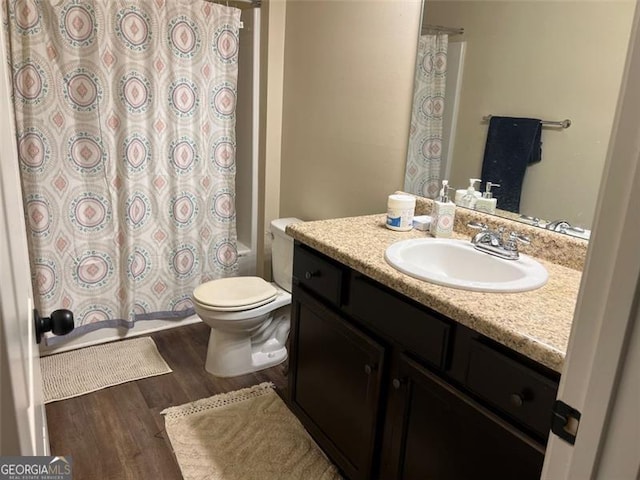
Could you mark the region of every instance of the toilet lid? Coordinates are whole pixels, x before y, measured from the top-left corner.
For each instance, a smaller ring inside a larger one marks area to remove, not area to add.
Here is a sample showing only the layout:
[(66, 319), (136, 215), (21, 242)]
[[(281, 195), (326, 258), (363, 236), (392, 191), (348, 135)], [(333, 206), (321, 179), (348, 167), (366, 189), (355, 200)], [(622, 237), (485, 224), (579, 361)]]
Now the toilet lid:
[(224, 278), (210, 281), (200, 285), (194, 290), (193, 295), (196, 302), (214, 309), (224, 311), (230, 311), (254, 308), (265, 304), (273, 300), (277, 294), (276, 288), (271, 284), (259, 277), (251, 277), (236, 277)]

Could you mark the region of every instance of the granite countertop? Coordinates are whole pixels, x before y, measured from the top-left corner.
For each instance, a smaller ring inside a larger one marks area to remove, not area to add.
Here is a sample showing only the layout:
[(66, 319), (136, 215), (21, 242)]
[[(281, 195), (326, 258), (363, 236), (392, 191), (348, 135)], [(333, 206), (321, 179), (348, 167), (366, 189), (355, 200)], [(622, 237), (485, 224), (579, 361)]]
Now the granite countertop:
[[(546, 285), (533, 291), (518, 293), (488, 293), (468, 291), (441, 286), (413, 278), (398, 271), (385, 262), (384, 253), (389, 244), (405, 239), (422, 237), (429, 234), (415, 230), (404, 232), (393, 231), (385, 227), (386, 215), (365, 216), (306, 222), (288, 226), (287, 231), (292, 237), (363, 274), (460, 323), (560, 373), (566, 353), (573, 315), (582, 272), (537, 257), (550, 274)], [(459, 239), (470, 237), (455, 234)]]

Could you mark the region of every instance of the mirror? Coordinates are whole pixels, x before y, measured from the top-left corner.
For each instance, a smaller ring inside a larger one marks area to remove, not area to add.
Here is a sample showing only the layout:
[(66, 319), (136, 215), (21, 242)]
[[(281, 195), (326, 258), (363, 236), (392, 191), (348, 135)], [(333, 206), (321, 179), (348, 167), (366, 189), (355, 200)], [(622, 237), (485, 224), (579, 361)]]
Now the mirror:
[[(425, 96), (415, 91), (411, 135), (421, 126), (416, 114), (416, 105), (421, 111), (418, 115), (442, 116), (439, 178), (449, 178), (449, 184), (457, 189), (466, 189), (470, 178), (480, 178), (489, 124), (487, 116), (527, 117), (549, 121), (571, 120), (570, 128), (543, 124), (541, 131), (541, 161), (527, 165), (520, 195), (519, 213), (500, 211), (500, 188), (494, 190), (497, 206), (496, 214), (532, 223), (521, 215), (548, 220), (566, 220), (573, 226), (590, 229), (607, 150), (624, 66), (635, 5), (633, 0), (564, 1), (560, 0), (471, 0), (425, 0), (423, 12), (423, 34), (434, 34), (434, 26), (452, 28), (444, 54), (438, 46), (437, 53), (417, 65), (416, 77), (427, 63), (435, 71), (446, 63), (446, 75), (443, 106), (437, 92), (425, 110)], [(410, 138), (409, 157), (419, 149), (426, 152), (425, 141), (413, 149)], [(410, 157), (407, 163), (407, 176), (410, 168)], [(483, 181), (496, 181), (487, 177)]]

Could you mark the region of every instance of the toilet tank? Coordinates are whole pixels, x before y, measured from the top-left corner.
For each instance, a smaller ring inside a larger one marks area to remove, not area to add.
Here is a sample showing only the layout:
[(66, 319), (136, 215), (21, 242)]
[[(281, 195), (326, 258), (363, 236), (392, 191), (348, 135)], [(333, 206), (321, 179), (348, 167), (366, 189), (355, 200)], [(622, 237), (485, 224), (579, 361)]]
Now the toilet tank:
[(287, 225), (295, 223), (301, 223), (302, 220), (295, 218), (283, 218), (281, 219), (276, 219), (271, 222), (272, 242), (272, 272), (275, 283), (288, 292), (291, 292), (292, 286), (293, 250), (293, 238), (289, 236), (284, 232)]

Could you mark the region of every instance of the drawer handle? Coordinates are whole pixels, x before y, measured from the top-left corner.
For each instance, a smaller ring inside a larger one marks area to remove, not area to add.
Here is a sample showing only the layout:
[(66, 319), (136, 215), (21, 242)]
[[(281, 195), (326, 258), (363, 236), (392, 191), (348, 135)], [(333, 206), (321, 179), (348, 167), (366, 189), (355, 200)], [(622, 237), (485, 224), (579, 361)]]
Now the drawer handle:
[(510, 395), (510, 402), (513, 406), (517, 407), (521, 407), (524, 403), (524, 399), (522, 395), (514, 393)]
[(318, 277), (320, 276), (320, 272), (317, 270), (315, 271), (306, 271), (304, 276), (306, 280), (309, 280), (314, 277)]
[(527, 387), (520, 393), (514, 393), (509, 396), (509, 398), (511, 405), (518, 408), (523, 406), (525, 402), (532, 400), (534, 397), (533, 393)]
[(371, 365), (367, 364), (365, 364), (364, 369), (365, 374), (368, 375), (377, 370), (377, 365), (375, 364)]

